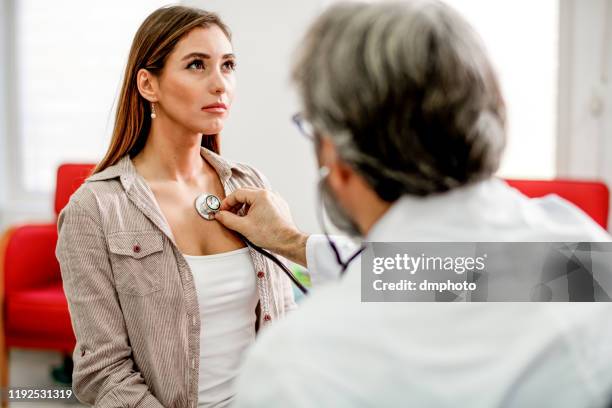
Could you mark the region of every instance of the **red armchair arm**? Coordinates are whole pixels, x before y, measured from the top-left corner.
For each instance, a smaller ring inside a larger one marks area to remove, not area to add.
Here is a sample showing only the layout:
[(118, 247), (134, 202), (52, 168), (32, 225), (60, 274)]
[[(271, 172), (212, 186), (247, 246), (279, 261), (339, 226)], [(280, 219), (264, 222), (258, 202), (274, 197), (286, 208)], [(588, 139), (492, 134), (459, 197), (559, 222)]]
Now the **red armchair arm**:
[(530, 180), (506, 179), (507, 183), (529, 197), (540, 197), (552, 193), (557, 195), (572, 203), (581, 209), (605, 229), (607, 229), (609, 208), (609, 190), (605, 183), (597, 181), (558, 179), (552, 180)]
[(47, 286), (49, 283), (61, 281), (61, 276), (58, 262), (55, 256), (55, 249), (57, 241), (57, 226), (53, 223), (48, 224), (33, 224), (14, 227), (7, 231), (5, 238), (4, 256), (0, 258), (3, 262), (4, 280), (4, 293), (8, 295), (14, 291), (27, 288)]

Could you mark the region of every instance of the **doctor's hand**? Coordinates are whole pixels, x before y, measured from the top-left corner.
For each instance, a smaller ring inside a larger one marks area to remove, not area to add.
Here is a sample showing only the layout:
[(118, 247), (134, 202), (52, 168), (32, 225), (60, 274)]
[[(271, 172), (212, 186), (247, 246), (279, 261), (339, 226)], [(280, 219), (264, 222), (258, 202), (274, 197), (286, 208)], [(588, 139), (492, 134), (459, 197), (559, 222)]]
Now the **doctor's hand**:
[[(277, 194), (265, 189), (247, 187), (238, 189), (226, 197), (221, 204), (220, 211), (215, 214), (215, 219), (227, 228), (238, 232), (254, 244), (283, 256), (306, 267), (306, 242), (309, 236), (299, 231), (292, 219), (287, 203)], [(244, 207), (244, 215), (240, 216), (236, 213)]]

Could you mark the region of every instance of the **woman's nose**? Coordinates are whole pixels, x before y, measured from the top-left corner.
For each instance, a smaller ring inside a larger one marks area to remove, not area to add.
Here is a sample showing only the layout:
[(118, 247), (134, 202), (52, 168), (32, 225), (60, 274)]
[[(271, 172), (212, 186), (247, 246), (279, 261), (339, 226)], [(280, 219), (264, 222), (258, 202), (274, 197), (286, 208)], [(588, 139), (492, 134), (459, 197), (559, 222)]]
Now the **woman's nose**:
[(221, 94), (225, 93), (226, 89), (226, 83), (225, 79), (220, 71), (216, 71), (213, 74), (211, 78), (211, 93), (216, 94)]

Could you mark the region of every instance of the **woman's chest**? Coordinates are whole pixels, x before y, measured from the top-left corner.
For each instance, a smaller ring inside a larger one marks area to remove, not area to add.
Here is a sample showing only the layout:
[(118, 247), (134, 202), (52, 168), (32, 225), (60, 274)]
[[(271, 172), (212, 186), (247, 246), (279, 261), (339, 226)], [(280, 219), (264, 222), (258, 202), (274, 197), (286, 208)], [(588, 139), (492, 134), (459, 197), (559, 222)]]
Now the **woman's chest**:
[[(203, 219), (196, 210), (195, 201), (201, 191), (195, 189), (187, 190), (181, 190), (169, 188), (153, 190), (160, 208), (171, 230), (178, 248), (183, 254), (196, 255), (209, 255), (233, 250), (245, 246), (239, 237), (216, 221)], [(223, 199), (226, 195), (219, 185), (217, 188), (208, 188), (206, 192), (214, 194)]]

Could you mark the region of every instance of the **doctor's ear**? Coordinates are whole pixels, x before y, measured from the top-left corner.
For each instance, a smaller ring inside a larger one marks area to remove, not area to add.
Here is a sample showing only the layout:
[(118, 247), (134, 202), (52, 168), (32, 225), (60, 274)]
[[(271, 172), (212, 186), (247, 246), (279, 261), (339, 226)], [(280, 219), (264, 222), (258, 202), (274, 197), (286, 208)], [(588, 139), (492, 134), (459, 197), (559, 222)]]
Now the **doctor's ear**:
[(336, 188), (340, 188), (347, 183), (347, 182), (354, 173), (354, 171), (352, 167), (341, 159), (333, 142), (327, 137), (321, 137), (319, 144), (319, 165), (327, 168), (328, 170), (327, 178), (330, 185)]
[(137, 74), (137, 84), (138, 90), (142, 97), (151, 102), (158, 102), (158, 97), (157, 95), (158, 91), (158, 78), (149, 71), (145, 69), (140, 69)]
[(316, 146), (318, 151), (317, 153), (319, 164), (320, 166), (324, 166), (330, 168), (333, 163), (338, 159), (338, 156), (336, 148), (332, 141), (328, 137), (322, 136), (317, 140)]

